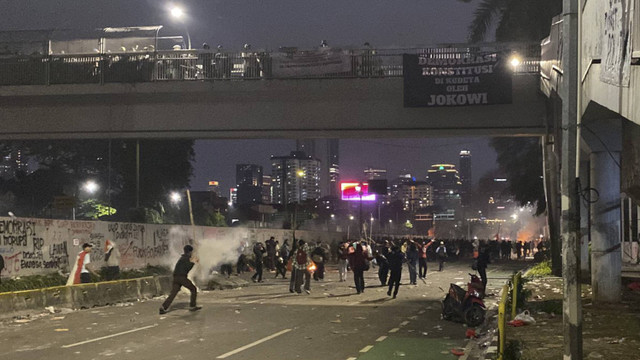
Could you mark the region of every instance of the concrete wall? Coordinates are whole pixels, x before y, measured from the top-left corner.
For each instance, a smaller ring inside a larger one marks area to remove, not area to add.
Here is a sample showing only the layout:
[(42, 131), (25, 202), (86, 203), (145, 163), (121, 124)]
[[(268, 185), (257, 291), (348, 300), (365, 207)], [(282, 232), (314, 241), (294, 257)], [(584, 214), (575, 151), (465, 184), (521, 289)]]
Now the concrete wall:
[(170, 293), (172, 280), (170, 276), (158, 276), (96, 283), (61, 286), (31, 290), (0, 293), (0, 318), (13, 316), (17, 313), (33, 310), (41, 311), (46, 307), (79, 309), (113, 304), (128, 301), (134, 301), (140, 299), (147, 299)]
[[(119, 223), (92, 221), (74, 221), (28, 218), (12, 218), (0, 217), (0, 253), (5, 261), (5, 266), (0, 275), (4, 277), (11, 277), (44, 274), (58, 271), (69, 272), (70, 264), (81, 250), (81, 245), (86, 242), (93, 243), (92, 260), (98, 268), (104, 266), (104, 249), (106, 240), (113, 240), (121, 253), (121, 268), (128, 269), (142, 268), (148, 265), (163, 265), (172, 267), (185, 244), (194, 244), (201, 261), (200, 267), (203, 274), (227, 261), (235, 261), (243, 245), (258, 241), (264, 241), (273, 236), (282, 243), (284, 239), (289, 239), (290, 244), (293, 237), (291, 230), (267, 229), (223, 228), (192, 226)], [(343, 233), (314, 232), (297, 230), (296, 239), (331, 242), (343, 239)]]
[(131, 84), (30, 86), (0, 86), (0, 117), (2, 124), (0, 139), (37, 139), (104, 138), (109, 137), (134, 138), (227, 138), (418, 137), (469, 135), (539, 135), (544, 133), (544, 100), (538, 89), (538, 78), (534, 75), (521, 75), (513, 77), (513, 104), (499, 105), (428, 108), (404, 108), (403, 103), (403, 78), (227, 81), (199, 82), (162, 82)]
[[(593, 101), (637, 124), (640, 124), (640, 102), (636, 101), (640, 98), (640, 65), (630, 65), (630, 80), (628, 86), (616, 86), (601, 80), (601, 72), (604, 64), (599, 63), (604, 59), (603, 48), (605, 21), (605, 15), (609, 1), (586, 1), (583, 12), (582, 55), (582, 68), (580, 74), (584, 79), (583, 86), (583, 111), (587, 110), (589, 102)], [(635, 7), (634, 13), (635, 21), (629, 43), (632, 47), (631, 55), (636, 63), (640, 60), (640, 27), (638, 23), (640, 16), (640, 0), (630, 0)], [(627, 4), (629, 0), (622, 2)]]

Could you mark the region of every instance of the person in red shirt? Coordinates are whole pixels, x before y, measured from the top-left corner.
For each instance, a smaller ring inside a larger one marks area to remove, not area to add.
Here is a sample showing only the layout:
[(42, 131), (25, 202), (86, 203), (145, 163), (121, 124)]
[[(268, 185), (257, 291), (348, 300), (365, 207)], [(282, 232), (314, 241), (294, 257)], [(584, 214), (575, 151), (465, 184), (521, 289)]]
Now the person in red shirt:
[(427, 254), (428, 248), (432, 245), (433, 241), (434, 240), (430, 240), (428, 243), (425, 239), (422, 244), (420, 248), (419, 267), (419, 278), (421, 279), (425, 279), (427, 274)]

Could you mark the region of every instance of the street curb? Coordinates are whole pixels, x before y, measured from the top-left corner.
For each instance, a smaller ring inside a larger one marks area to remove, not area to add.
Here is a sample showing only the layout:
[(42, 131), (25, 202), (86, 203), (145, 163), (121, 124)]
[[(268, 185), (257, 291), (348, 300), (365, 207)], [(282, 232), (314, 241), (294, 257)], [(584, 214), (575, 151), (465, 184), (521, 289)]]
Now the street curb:
[(79, 284), (68, 286), (60, 286), (38, 289), (0, 293), (0, 317), (11, 317), (21, 313), (36, 310), (41, 310), (47, 307), (80, 309), (151, 298), (169, 293), (171, 286), (171, 276), (150, 276), (140, 278), (101, 282), (97, 283)]

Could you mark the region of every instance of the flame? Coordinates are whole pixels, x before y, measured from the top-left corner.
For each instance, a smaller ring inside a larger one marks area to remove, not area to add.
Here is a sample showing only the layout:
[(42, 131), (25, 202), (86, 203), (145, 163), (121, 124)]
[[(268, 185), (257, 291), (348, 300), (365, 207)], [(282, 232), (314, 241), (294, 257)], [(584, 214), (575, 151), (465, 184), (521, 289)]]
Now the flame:
[(316, 270), (316, 266), (315, 263), (311, 263), (307, 268), (308, 271), (313, 272)]

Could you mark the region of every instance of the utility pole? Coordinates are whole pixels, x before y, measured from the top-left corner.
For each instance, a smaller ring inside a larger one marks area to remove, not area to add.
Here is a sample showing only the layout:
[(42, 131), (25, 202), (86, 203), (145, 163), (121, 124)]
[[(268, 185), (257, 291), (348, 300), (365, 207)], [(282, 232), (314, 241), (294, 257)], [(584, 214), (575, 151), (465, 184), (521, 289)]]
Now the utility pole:
[(577, 184), (579, 158), (578, 143), (578, 126), (581, 113), (579, 101), (579, 81), (580, 38), (579, 17), (580, 11), (579, 0), (563, 0), (563, 24), (562, 67), (562, 87), (561, 91), (562, 107), (561, 188), (561, 222), (563, 265), (563, 314), (564, 360), (578, 360), (583, 358), (581, 289), (580, 276), (579, 200)]

